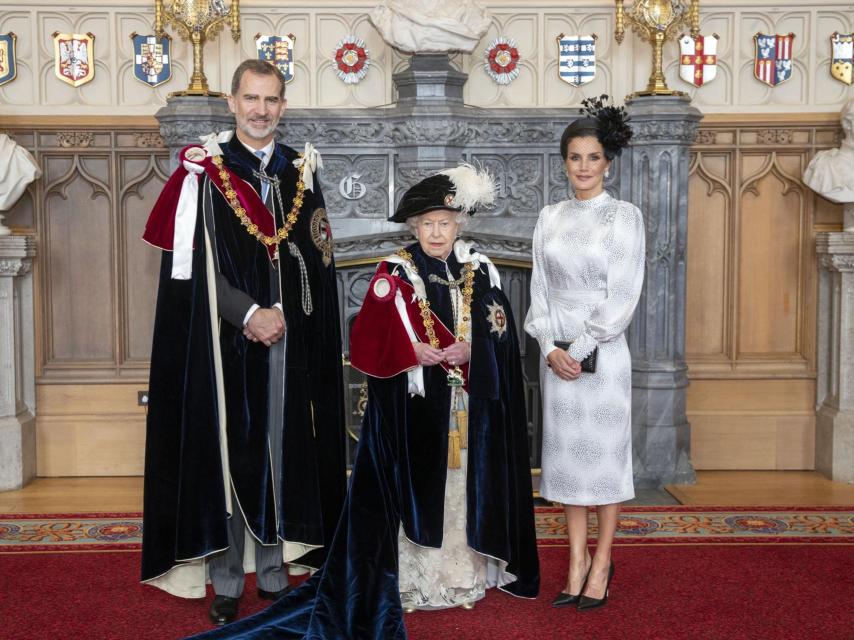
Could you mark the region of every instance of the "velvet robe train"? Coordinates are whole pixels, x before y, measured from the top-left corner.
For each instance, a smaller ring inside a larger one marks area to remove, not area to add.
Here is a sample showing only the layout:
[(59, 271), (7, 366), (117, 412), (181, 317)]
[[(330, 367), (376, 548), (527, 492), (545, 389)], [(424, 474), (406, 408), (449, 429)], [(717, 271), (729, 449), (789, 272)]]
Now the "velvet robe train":
[[(152, 579), (189, 560), (200, 558), (227, 547), (225, 481), (232, 482), (241, 505), (232, 504), (233, 517), (245, 517), (254, 536), (266, 544), (274, 544), (278, 538), (318, 547), (300, 560), (312, 567), (323, 563), (345, 495), (345, 446), (339, 317), (335, 270), (322, 196), (315, 178), (315, 191), (307, 191), (297, 220), (288, 236), (303, 258), (313, 306), (312, 315), (305, 315), (301, 300), (304, 285), (299, 262), (281, 243), (279, 266), (287, 345), (283, 444), (281, 452), (270, 452), (267, 443), (268, 348), (243, 337), (242, 330), (220, 319), (218, 333), (224, 383), (230, 478), (224, 478), (220, 451), (218, 406), (209, 290), (216, 285), (208, 281), (203, 206), (209, 207), (216, 232), (211, 239), (214, 260), (231, 285), (249, 294), (262, 307), (270, 306), (270, 273), (268, 250), (244, 229), (225, 199), (205, 176), (201, 179), (190, 280), (171, 280), (172, 253), (163, 251), (152, 351), (146, 445), (142, 580)], [(296, 151), (277, 144), (267, 172), (279, 177), (284, 205), (289, 208), (297, 188)], [(260, 162), (234, 137), (222, 147), (225, 165), (260, 192), (260, 182), (253, 174)], [(281, 504), (275, 504), (270, 455), (282, 455)]]
[[(384, 378), (368, 377), (369, 396), (344, 509), (325, 565), (304, 584), (257, 615), (196, 637), (200, 638), (342, 640), (405, 640), (406, 632), (398, 589), (398, 532), (402, 522), (406, 535), (419, 545), (438, 547), (442, 544), (450, 394), (445, 371), (439, 366), (424, 367), (426, 398), (409, 395), (407, 372)], [(484, 268), (476, 273), (472, 310), (472, 353), (470, 365), (467, 495), (467, 534), (469, 546), (481, 553), (508, 562), (507, 571), (518, 578), (501, 588), (513, 595), (532, 598), (538, 594), (539, 583), (524, 392), (516, 329), (507, 299), (499, 289), (491, 287)], [(445, 277), (444, 262), (427, 257), (417, 244), (408, 248), (426, 284), (430, 306), (447, 326), (453, 326), (448, 287), (427, 281), (430, 272)], [(392, 300), (380, 308), (367, 299), (354, 326), (352, 340), (357, 340), (362, 323), (380, 324), (393, 321), (397, 313)], [(506, 323), (500, 332), (492, 321), (496, 304), (502, 308)], [(447, 262), (455, 276), (459, 276), (460, 267), (452, 253)], [(385, 262), (378, 271), (394, 271), (394, 266)], [(397, 347), (412, 350), (408, 340)], [(396, 314), (379, 320), (377, 313)]]

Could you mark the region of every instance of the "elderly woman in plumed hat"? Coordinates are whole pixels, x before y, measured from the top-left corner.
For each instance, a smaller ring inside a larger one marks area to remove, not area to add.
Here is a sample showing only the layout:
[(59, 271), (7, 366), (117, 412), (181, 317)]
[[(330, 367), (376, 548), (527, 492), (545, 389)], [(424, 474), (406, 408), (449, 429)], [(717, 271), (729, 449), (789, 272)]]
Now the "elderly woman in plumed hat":
[(495, 265), (457, 235), (477, 207), (494, 201), (494, 185), (489, 175), (465, 164), (424, 179), (405, 193), (391, 221), (408, 223), (418, 241), (381, 260), (352, 329), (350, 355), (352, 366), (368, 375), (368, 401), (345, 504), (326, 563), (308, 581), (260, 614), (204, 637), (267, 638), (406, 639), (403, 611), (454, 607), (471, 608), (492, 586), (518, 597), (535, 598), (539, 589), (539, 568), (536, 550), (524, 390), (515, 323)]

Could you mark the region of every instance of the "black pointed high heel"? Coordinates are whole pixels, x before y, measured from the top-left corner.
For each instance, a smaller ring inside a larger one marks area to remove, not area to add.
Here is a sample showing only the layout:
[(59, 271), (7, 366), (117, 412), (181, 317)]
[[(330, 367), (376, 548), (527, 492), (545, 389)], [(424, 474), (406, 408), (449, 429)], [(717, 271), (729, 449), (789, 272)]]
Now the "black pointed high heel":
[(607, 579), (605, 592), (603, 597), (598, 599), (583, 595), (583, 591), (578, 600), (577, 609), (580, 611), (594, 609), (605, 605), (608, 600), (610, 583), (615, 571), (615, 566), (612, 560), (609, 568), (608, 579)]
[(585, 588), (589, 577), (592, 566), (592, 561), (591, 566), (588, 570), (580, 589), (579, 593), (574, 595), (566, 593), (563, 591), (559, 592), (552, 602), (552, 606), (556, 608), (565, 607), (578, 604)]

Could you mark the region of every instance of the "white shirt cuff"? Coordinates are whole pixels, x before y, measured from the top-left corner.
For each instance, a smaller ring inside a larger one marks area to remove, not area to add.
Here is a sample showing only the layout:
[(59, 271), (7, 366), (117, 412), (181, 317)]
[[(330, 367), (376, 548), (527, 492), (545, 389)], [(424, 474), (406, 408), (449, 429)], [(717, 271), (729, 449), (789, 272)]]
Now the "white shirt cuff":
[(243, 321), (243, 326), (246, 327), (253, 313), (261, 307), (257, 304), (253, 304), (249, 309), (246, 314)]

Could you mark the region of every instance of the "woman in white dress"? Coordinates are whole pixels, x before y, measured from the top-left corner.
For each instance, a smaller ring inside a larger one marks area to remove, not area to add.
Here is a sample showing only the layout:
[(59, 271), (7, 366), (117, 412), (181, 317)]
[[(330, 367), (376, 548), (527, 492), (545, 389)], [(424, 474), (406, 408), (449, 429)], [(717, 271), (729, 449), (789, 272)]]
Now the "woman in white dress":
[[(538, 341), (543, 357), (540, 374), (543, 405), (543, 427), (541, 496), (565, 506), (570, 548), (569, 569), (565, 587), (553, 601), (555, 607), (575, 605), (581, 610), (605, 605), (614, 568), (610, 551), (616, 530), (619, 503), (634, 498), (631, 446), (631, 358), (624, 333), (630, 322), (642, 289), (645, 260), (645, 239), (642, 213), (633, 204), (612, 198), (603, 188), (612, 161), (632, 137), (624, 108), (603, 105), (602, 99), (584, 101), (587, 116), (572, 123), (561, 137), (561, 152), (575, 197), (542, 209), (534, 232), (531, 303), (524, 329)], [(595, 555), (591, 558), (587, 546), (587, 506), (597, 506), (599, 532)], [(595, 358), (594, 372), (582, 371), (582, 361)]]

